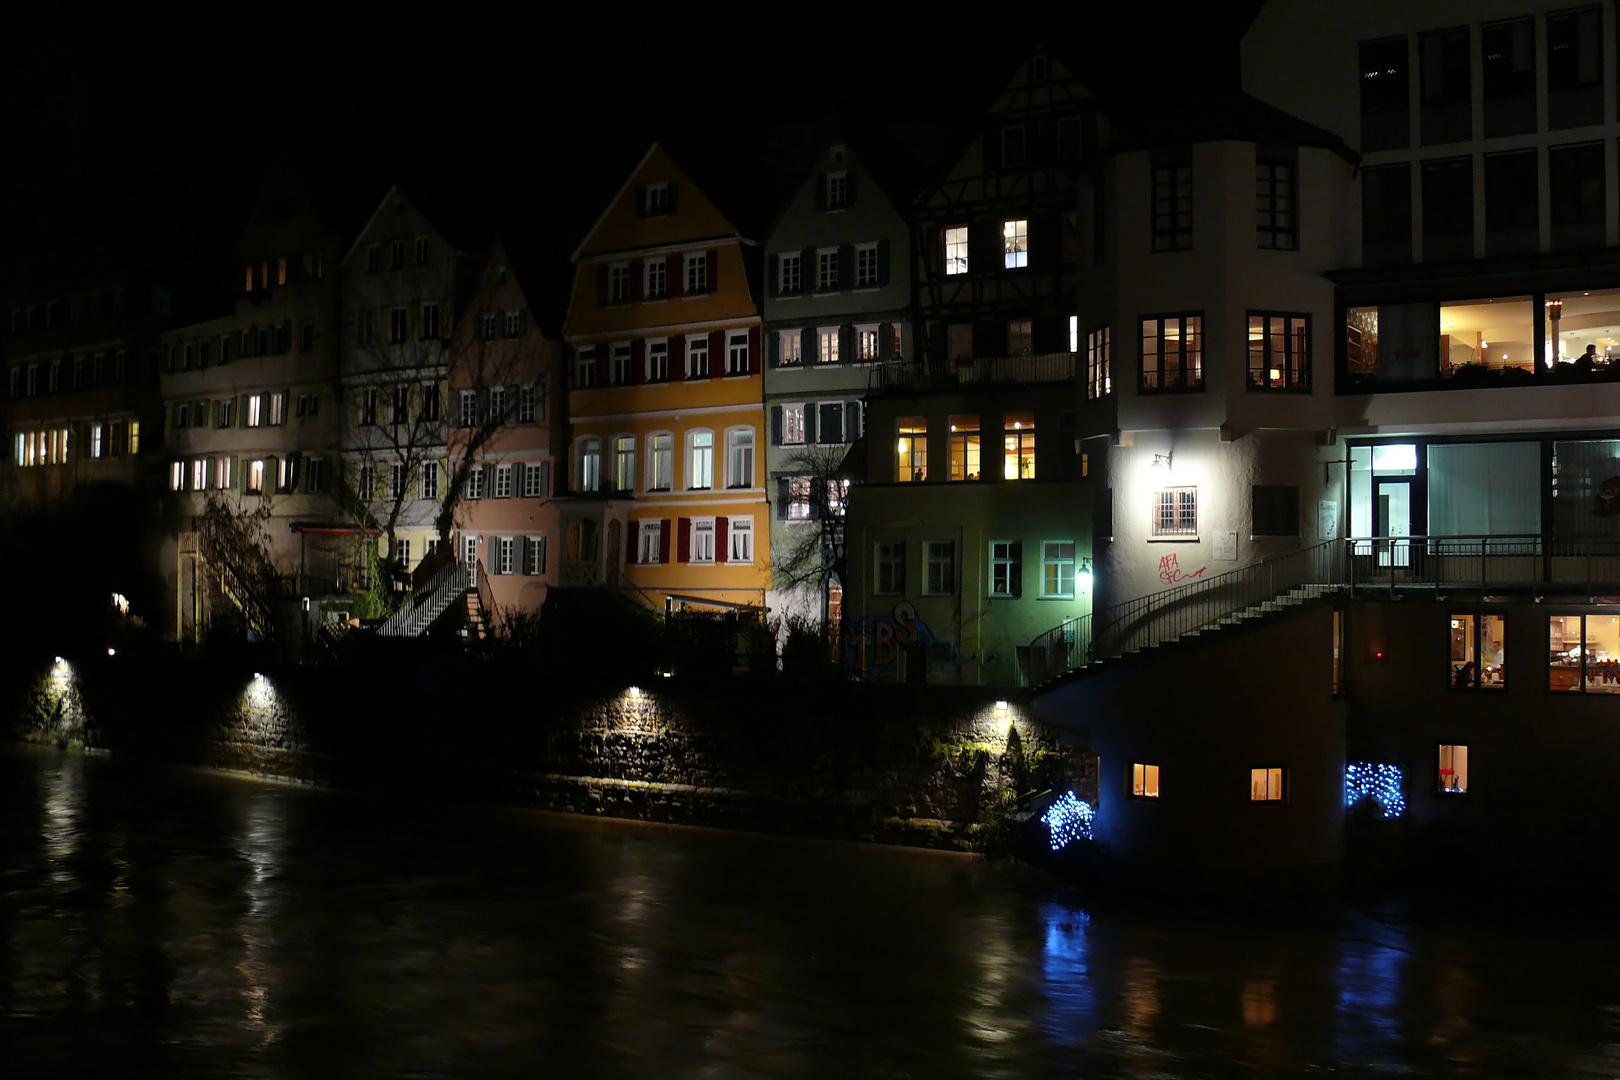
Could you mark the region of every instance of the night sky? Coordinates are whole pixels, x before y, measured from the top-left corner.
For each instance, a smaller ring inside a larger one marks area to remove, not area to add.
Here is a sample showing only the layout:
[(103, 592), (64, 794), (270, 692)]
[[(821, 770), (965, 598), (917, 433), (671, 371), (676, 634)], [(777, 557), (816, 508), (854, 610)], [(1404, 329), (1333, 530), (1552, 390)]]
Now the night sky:
[(755, 8), (748, 24), (712, 19), (700, 32), (678, 11), (592, 4), (584, 17), (548, 4), (467, 15), (461, 10), (378, 9), (369, 18), (259, 4), (181, 14), (59, 12), (20, 18), (4, 77), (8, 164), (1, 172), (0, 271), (47, 262), (72, 271), (102, 258), (150, 267), (171, 283), (181, 322), (220, 313), (233, 295), (236, 238), (265, 176), (279, 165), (315, 181), (340, 235), (352, 236), (392, 182), (398, 182), (457, 246), (481, 252), (496, 234), (507, 241), (541, 317), (554, 330), (566, 301), (567, 257), (653, 138), (663, 139), (746, 232), (757, 236), (813, 151), (817, 124), (832, 116), (903, 198), (964, 145), (996, 91), (1031, 44), (1043, 39), (1106, 99), (1128, 104), (1144, 92), (1205, 85), (1234, 71), (1219, 42), (1234, 40), (1258, 4), (1185, 5), (1175, 56), (1160, 52), (1162, 28), (1174, 13), (1155, 5), (1152, 41), (1130, 24), (1127, 5), (1034, 7), (1024, 27), (973, 26), (940, 10), (926, 25), (884, 16), (819, 22), (789, 30), (777, 9)]

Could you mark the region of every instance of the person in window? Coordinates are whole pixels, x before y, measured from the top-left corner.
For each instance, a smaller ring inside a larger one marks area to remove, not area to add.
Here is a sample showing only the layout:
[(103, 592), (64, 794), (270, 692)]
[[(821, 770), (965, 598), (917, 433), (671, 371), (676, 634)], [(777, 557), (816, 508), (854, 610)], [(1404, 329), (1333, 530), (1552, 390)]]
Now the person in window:
[(1454, 687), (1459, 688), (1468, 688), (1474, 685), (1475, 662), (1467, 661), (1456, 670), (1454, 678)]

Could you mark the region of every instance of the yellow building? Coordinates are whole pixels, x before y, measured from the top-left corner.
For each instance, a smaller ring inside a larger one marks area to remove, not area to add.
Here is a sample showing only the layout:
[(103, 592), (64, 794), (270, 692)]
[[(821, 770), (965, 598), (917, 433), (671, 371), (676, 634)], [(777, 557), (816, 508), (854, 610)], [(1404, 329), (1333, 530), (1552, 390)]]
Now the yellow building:
[(659, 145), (654, 143), (576, 251), (574, 287), (564, 330), (570, 368), (569, 418), (572, 426), (561, 585), (617, 584), (654, 607), (762, 607), (770, 579), (769, 522), (766, 498), (760, 317), (738, 231)]

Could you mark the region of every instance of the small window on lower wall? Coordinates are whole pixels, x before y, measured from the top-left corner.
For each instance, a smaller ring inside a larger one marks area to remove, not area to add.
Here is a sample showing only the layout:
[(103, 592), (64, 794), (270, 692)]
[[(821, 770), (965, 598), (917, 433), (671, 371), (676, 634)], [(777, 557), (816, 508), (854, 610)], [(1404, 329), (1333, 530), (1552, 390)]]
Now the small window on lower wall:
[(1251, 802), (1260, 803), (1282, 803), (1285, 799), (1285, 767), (1256, 767), (1251, 769)]
[(1620, 694), (1620, 616), (1604, 615), (1556, 615), (1549, 617), (1549, 652), (1548, 687), (1550, 691)]
[(1438, 787), (1441, 794), (1465, 794), (1468, 790), (1468, 749), (1467, 745), (1451, 744), (1441, 744), (1438, 749)]
[(1131, 794), (1133, 798), (1155, 799), (1159, 798), (1159, 766), (1151, 764), (1133, 763), (1131, 767)]
[(1467, 614), (1451, 614), (1450, 619), (1450, 682), (1453, 689), (1505, 689), (1504, 643), (1505, 639), (1505, 619), (1499, 615)]

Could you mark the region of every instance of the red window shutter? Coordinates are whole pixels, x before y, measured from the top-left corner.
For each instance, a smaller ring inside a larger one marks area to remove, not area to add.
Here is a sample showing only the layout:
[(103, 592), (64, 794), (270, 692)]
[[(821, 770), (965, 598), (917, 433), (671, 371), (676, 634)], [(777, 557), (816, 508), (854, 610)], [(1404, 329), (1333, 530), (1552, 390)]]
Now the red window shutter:
[(666, 564), (670, 562), (671, 538), (670, 520), (666, 519), (659, 520), (660, 536), (659, 548), (660, 554), (659, 562)]
[(672, 255), (667, 257), (666, 264), (666, 295), (672, 299), (678, 298), (683, 294), (685, 282), (683, 262), (681, 255)]
[(635, 384), (646, 383), (645, 340), (637, 338), (631, 344), (631, 376), (630, 383)]
[(710, 334), (710, 370), (712, 378), (719, 379), (724, 375), (726, 370), (725, 333), (721, 331), (715, 331)]
[(729, 549), (729, 537), (728, 518), (717, 516), (715, 530), (716, 554), (715, 559), (717, 563), (724, 563), (728, 561)]
[(681, 381), (685, 379), (685, 360), (684, 337), (680, 335), (672, 335), (668, 340), (669, 372), (670, 381)]
[(757, 326), (749, 328), (748, 335), (750, 363), (749, 372), (754, 375), (761, 374), (762, 368), (761, 329)]
[(707, 264), (707, 278), (706, 291), (711, 294), (716, 294), (719, 290), (718, 276), (719, 252), (712, 250), (705, 253)]
[(689, 563), (691, 559), (691, 519), (680, 516), (677, 520), (678, 542), (678, 561), (682, 563)]

